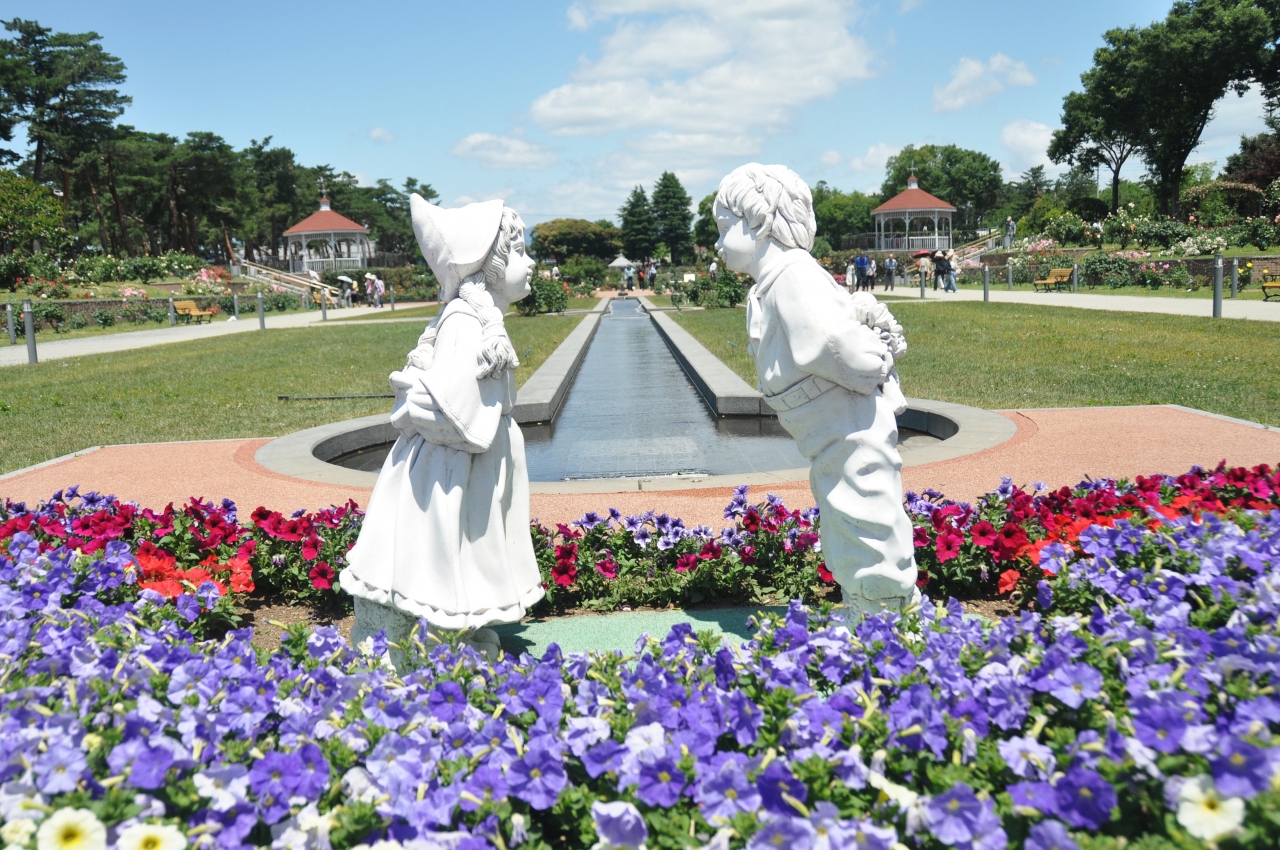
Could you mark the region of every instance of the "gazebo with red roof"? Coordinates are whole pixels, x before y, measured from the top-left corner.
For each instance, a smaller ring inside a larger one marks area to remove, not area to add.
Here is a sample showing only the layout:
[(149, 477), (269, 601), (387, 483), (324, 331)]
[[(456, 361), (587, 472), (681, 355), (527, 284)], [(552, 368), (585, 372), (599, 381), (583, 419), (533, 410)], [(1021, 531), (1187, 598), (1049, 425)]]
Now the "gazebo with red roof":
[(312, 270), (319, 272), (332, 269), (364, 267), (373, 254), (375, 245), (369, 240), (367, 228), (332, 210), (328, 197), (322, 197), (317, 211), (286, 230), (283, 234), (286, 240), (286, 255), (290, 264), (290, 271), (300, 273)]
[(912, 175), (905, 190), (872, 210), (876, 236), (876, 249), (882, 251), (905, 250), (945, 250), (951, 248), (952, 218), (955, 207), (919, 188), (917, 177)]

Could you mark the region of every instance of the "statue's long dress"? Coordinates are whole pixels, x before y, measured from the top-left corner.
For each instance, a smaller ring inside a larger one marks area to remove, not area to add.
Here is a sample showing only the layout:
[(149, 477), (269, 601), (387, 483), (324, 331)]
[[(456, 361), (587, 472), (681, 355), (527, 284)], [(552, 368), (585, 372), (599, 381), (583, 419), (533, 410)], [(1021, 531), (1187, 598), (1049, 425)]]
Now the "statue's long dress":
[(378, 477), (357, 542), (349, 554), (349, 566), (341, 573), (340, 584), (350, 594), (427, 619), (431, 625), (447, 629), (463, 629), (517, 621), (544, 595), (530, 534), (529, 488), (522, 433), (510, 415), (516, 395), (511, 371), (477, 381), (477, 357), (482, 345), (481, 324), (475, 312), (459, 298), (445, 306), (435, 326), (434, 350), (416, 349), (417, 361), (427, 368), (409, 367), (390, 376), (397, 397), (391, 423), (401, 432)]
[(909, 599), (915, 591), (916, 571), (912, 527), (902, 504), (903, 492), (895, 408), (904, 403), (895, 377), (889, 371), (888, 350), (878, 333), (860, 321), (855, 302), (805, 251), (792, 251), (772, 275), (757, 282), (748, 296), (749, 335), (764, 395), (780, 396), (813, 376), (836, 384), (810, 401), (777, 413), (780, 424), (793, 436), (801, 453), (811, 461), (810, 486), (820, 510), (822, 551), (827, 566), (847, 595), (855, 589), (864, 601)]

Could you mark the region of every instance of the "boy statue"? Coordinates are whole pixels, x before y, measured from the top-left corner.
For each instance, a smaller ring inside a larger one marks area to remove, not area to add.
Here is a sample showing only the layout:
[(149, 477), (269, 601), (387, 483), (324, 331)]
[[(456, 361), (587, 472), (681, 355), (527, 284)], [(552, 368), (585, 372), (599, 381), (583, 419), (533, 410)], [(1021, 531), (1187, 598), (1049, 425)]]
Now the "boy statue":
[(906, 408), (894, 368), (895, 358), (907, 350), (899, 327), (886, 308), (867, 295), (851, 296), (810, 255), (816, 228), (810, 189), (800, 177), (785, 166), (742, 165), (722, 180), (713, 206), (720, 235), (716, 247), (726, 267), (756, 280), (748, 294), (747, 317), (750, 352), (755, 358), (761, 392), (810, 464), (811, 489), (820, 509), (822, 550), (827, 566), (841, 586), (849, 623), (881, 610), (903, 611), (919, 600), (912, 526), (905, 512), (895, 414)]

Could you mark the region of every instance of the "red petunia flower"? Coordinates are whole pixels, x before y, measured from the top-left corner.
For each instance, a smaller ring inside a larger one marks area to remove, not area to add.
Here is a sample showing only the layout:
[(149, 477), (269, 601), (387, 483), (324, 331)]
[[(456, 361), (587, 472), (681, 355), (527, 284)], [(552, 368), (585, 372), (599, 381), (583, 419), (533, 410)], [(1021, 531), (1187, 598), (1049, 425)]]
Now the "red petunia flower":
[(576, 577), (577, 571), (576, 567), (572, 561), (566, 560), (558, 560), (552, 568), (553, 579), (556, 584), (565, 587), (572, 585)]
[(937, 556), (940, 562), (945, 562), (958, 556), (960, 548), (964, 541), (963, 537), (958, 531), (948, 530), (938, 534), (935, 545)]
[(834, 576), (826, 567), (825, 562), (820, 562), (817, 566), (817, 571), (820, 579), (825, 583), (834, 583)]
[(913, 532), (913, 540), (915, 548), (923, 548), (928, 546), (930, 541), (929, 532), (925, 527), (916, 526)]
[(1001, 573), (998, 583), (998, 592), (1002, 594), (1011, 592), (1022, 578), (1022, 574), (1016, 570), (1011, 569)]
[(611, 557), (605, 557), (595, 563), (595, 569), (599, 574), (608, 579), (612, 579), (616, 578), (617, 572), (617, 562)]
[(693, 554), (683, 554), (678, 556), (675, 568), (676, 572), (686, 572), (697, 568), (698, 561), (698, 557)]
[(980, 520), (970, 528), (970, 534), (974, 544), (984, 547), (989, 548), (996, 542), (997, 536), (997, 532), (994, 526), (988, 520)]
[(309, 572), (313, 587), (320, 590), (324, 590), (331, 589), (336, 578), (336, 573), (327, 562), (320, 561), (316, 563)]

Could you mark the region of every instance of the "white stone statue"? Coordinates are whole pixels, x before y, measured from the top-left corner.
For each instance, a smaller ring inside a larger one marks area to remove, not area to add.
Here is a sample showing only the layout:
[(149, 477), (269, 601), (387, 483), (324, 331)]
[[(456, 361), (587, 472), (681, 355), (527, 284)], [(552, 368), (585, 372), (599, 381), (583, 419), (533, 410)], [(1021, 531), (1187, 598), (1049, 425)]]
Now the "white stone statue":
[(340, 578), (341, 586), (355, 597), (354, 644), (385, 627), (392, 642), (402, 643), (421, 616), (435, 629), (466, 630), (462, 638), (495, 657), (499, 641), (488, 625), (518, 621), (544, 595), (530, 533), (529, 489), (523, 436), (510, 415), (516, 395), (513, 371), (519, 364), (502, 319), (509, 305), (529, 294), (533, 263), (524, 250), (524, 224), (516, 212), (495, 200), (456, 209), (439, 209), (415, 194), (411, 198), (412, 223), (419, 246), (439, 282), (441, 309), (408, 356), (407, 366), (389, 376), (396, 397), (390, 422), (400, 433), (379, 474), (360, 534)]
[(835, 575), (852, 618), (887, 609), (902, 611), (919, 599), (912, 527), (904, 508), (895, 414), (907, 408), (894, 368), (895, 359), (907, 350), (900, 324), (867, 292), (852, 297), (810, 255), (816, 227), (810, 190), (799, 176), (783, 166), (748, 164), (722, 179), (713, 208), (720, 235), (716, 247), (728, 268), (751, 275), (756, 282), (748, 294), (747, 317), (750, 351), (755, 358), (761, 392), (810, 464), (811, 489), (820, 509), (822, 551), (828, 569)]

